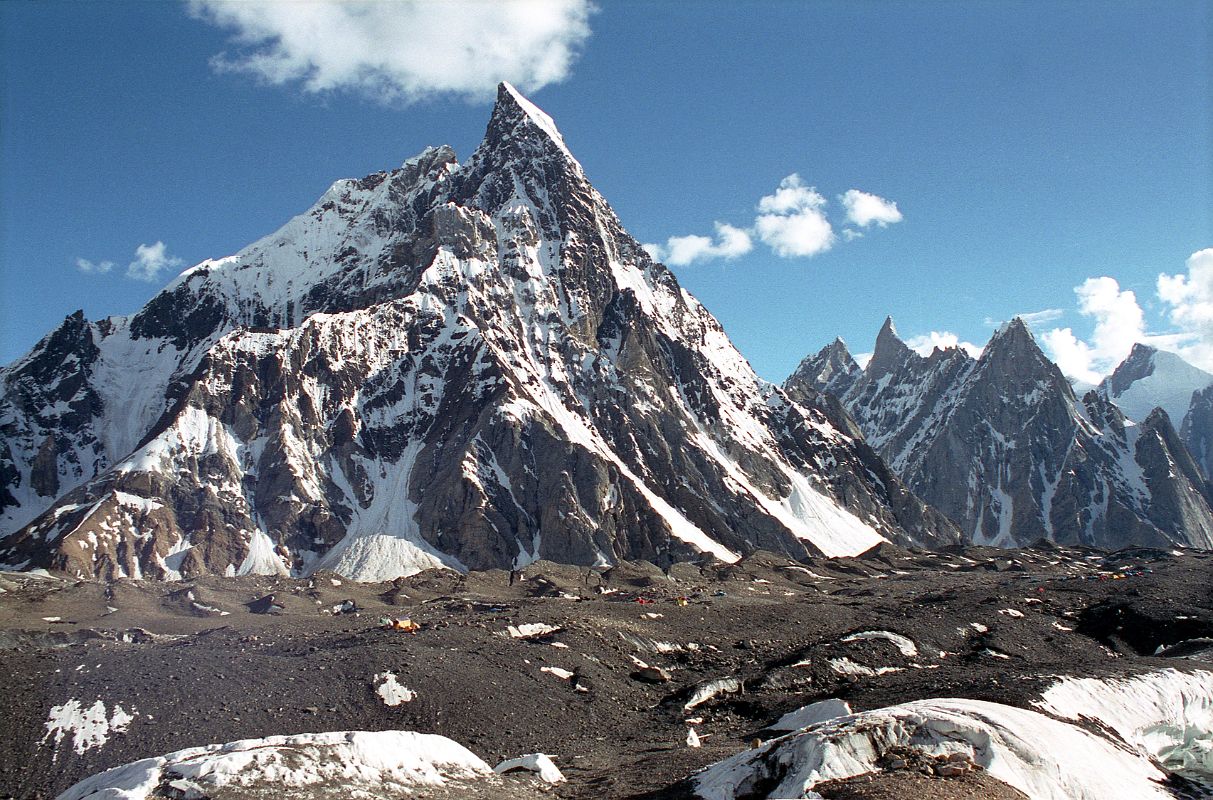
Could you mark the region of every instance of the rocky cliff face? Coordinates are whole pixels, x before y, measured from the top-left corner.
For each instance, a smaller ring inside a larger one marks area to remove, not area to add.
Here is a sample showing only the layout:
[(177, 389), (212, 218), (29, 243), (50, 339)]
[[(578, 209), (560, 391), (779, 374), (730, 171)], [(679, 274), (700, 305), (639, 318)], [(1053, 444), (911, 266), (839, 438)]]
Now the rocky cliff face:
[(306, 573), (322, 566), (359, 579), (384, 579), (439, 565), (462, 569), (518, 566), (539, 558), (586, 565), (639, 557), (659, 562), (708, 556), (727, 561), (760, 547), (792, 555), (857, 553), (885, 540), (938, 545), (958, 540), (956, 528), (908, 492), (871, 451), (831, 423), (830, 409), (762, 382), (728, 340), (717, 321), (627, 234), (544, 113), (503, 84), (484, 141), (464, 165), (447, 147), (431, 148), (394, 171), (337, 183), (308, 211), (239, 253), (188, 269), (135, 316), (90, 323), (77, 313), (2, 375), (0, 495), (4, 524), (0, 560), (26, 567), (47, 566), (86, 576), (171, 578), (210, 573)]
[(1183, 418), (1180, 430), (1181, 438), (1206, 478), (1213, 476), (1213, 385), (1193, 393), (1188, 410)]
[[(876, 450), (913, 491), (955, 521), (971, 541), (1002, 546), (1022, 545), (1040, 539), (1110, 548), (1132, 545), (1213, 545), (1213, 510), (1205, 482), (1164, 411), (1156, 410), (1134, 425), (1105, 394), (1093, 390), (1079, 400), (1057, 367), (1045, 357), (1026, 326), (1018, 319), (999, 329), (977, 360), (958, 349), (937, 349), (928, 357), (919, 356), (898, 339), (890, 319), (879, 333), (872, 361), (852, 380), (834, 387), (842, 390), (840, 402)], [(792, 391), (823, 357), (819, 354), (787, 381)]]

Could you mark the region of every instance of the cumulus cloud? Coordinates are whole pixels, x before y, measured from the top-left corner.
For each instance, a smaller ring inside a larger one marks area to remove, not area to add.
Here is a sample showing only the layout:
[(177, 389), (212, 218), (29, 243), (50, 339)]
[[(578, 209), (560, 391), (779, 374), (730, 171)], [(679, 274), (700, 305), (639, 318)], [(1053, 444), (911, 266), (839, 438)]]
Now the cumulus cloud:
[[(746, 229), (717, 221), (715, 239), (700, 235), (670, 237), (665, 244), (644, 244), (644, 248), (653, 258), (678, 266), (709, 258), (735, 258), (750, 252), (756, 239), (782, 258), (799, 258), (812, 257), (830, 250), (839, 240), (827, 213), (828, 199), (814, 187), (806, 184), (799, 174), (793, 173), (784, 178), (773, 192), (760, 198), (756, 205), (754, 223)], [(850, 222), (866, 227), (875, 223), (881, 227), (903, 219), (894, 202), (853, 189), (838, 198), (845, 208)], [(850, 226), (841, 229), (841, 240), (849, 242), (863, 237), (864, 233)]]
[(817, 209), (826, 205), (826, 198), (817, 191), (815, 187), (806, 186), (798, 173), (793, 173), (782, 180), (774, 193), (761, 198), (758, 204), (758, 211), (765, 214), (789, 214), (808, 209)]
[(1074, 289), (1078, 302), (1078, 311), (1083, 315), (1094, 320), (1094, 330), (1088, 342), (1080, 340), (1070, 328), (1055, 328), (1045, 333), (1041, 337), (1052, 358), (1067, 376), (1086, 383), (1096, 383), (1127, 356), (1135, 343), (1147, 341), (1144, 314), (1133, 290), (1123, 290), (1114, 278), (1103, 276), (1090, 278)]
[(157, 280), (162, 272), (168, 269), (179, 268), (183, 263), (182, 259), (167, 255), (166, 245), (162, 241), (158, 241), (153, 244), (142, 244), (136, 248), (136, 259), (127, 266), (126, 276), (138, 280), (150, 282)]
[(647, 244), (641, 245), (653, 258), (673, 266), (685, 266), (700, 261), (721, 258), (728, 260), (739, 257), (749, 252), (753, 246), (751, 236), (747, 231), (718, 221), (715, 225), (715, 239), (705, 236), (693, 235), (670, 237), (665, 245), (655, 244)]
[(839, 198), (846, 211), (848, 220), (861, 227), (868, 227), (874, 223), (885, 228), (890, 224), (901, 222), (903, 217), (895, 202), (857, 189), (850, 189)]
[(309, 94), (348, 89), (382, 102), (411, 102), (434, 95), (451, 94), (477, 99), (489, 96), (499, 81), (506, 80), (529, 92), (566, 79), (589, 33), (590, 0), (421, 0), (317, 2), (189, 0), (189, 8), (196, 17), (234, 32), (235, 52), (216, 55), (211, 62), (218, 71), (248, 73), (272, 85), (296, 84)]
[(1175, 346), (1176, 351), (1193, 363), (1205, 369), (1213, 369), (1213, 248), (1206, 248), (1192, 254), (1186, 261), (1187, 274), (1160, 274), (1157, 280), (1157, 296), (1167, 307), (1166, 311), (1169, 321), (1180, 329), (1180, 333), (1172, 336), (1188, 343), (1184, 346)]
[(961, 341), (957, 335), (948, 331), (932, 331), (926, 334), (915, 336), (904, 341), (906, 345), (922, 356), (929, 356), (935, 348), (944, 349), (954, 347), (958, 347), (964, 350), (974, 358), (979, 358), (984, 348), (967, 341)]
[(1071, 328), (1054, 328), (1039, 335), (1047, 353), (1066, 377), (1081, 384), (1096, 385), (1102, 380), (1103, 374), (1092, 368), (1093, 357), (1091, 347), (1085, 342), (1077, 338)]
[(754, 227), (759, 239), (781, 257), (810, 257), (828, 251), (837, 239), (823, 209), (827, 201), (814, 187), (806, 186), (798, 174), (794, 173), (783, 179), (775, 192), (760, 199)]
[(110, 272), (115, 265), (113, 261), (103, 261), (96, 263), (84, 258), (77, 258), (75, 264), (78, 270), (83, 273), (91, 273), (102, 274)]

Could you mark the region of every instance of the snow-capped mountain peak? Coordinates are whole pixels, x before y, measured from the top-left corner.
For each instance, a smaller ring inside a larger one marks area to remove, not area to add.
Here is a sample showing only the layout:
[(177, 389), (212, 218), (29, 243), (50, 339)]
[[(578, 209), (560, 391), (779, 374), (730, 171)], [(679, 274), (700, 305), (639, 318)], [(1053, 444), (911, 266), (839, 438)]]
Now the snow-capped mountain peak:
[[(642, 557), (661, 563), (691, 557), (730, 561), (757, 547), (795, 555), (857, 553), (887, 539), (920, 544), (956, 541), (956, 529), (907, 492), (872, 453), (832, 422), (832, 410), (761, 382), (709, 313), (625, 231), (610, 206), (589, 182), (548, 115), (503, 83), (483, 142), (461, 167), (448, 147), (430, 148), (395, 170), (335, 183), (310, 210), (231, 257), (208, 261), (184, 273), (130, 320), (74, 321), (18, 366), (0, 374), (0, 420), (10, 450), (0, 454), (0, 509), (8, 521), (0, 562), (61, 568), (82, 575), (170, 578), (195, 574), (307, 573), (321, 567), (376, 581), (439, 565), (457, 569), (518, 566), (540, 558), (589, 565)], [(139, 374), (142, 391), (132, 399), (123, 377)]]
[(1194, 392), (1213, 384), (1213, 375), (1190, 364), (1177, 354), (1157, 349), (1137, 342), (1128, 356), (1098, 387), (1100, 392), (1118, 405), (1129, 419), (1140, 422), (1156, 407), (1163, 407), (1174, 424), (1179, 425), (1188, 411)]

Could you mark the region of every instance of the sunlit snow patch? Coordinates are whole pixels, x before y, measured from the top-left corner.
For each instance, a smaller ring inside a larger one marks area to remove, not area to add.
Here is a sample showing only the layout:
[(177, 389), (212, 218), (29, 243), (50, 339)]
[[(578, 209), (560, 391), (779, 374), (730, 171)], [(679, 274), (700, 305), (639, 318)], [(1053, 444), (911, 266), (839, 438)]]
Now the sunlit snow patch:
[(114, 768), (80, 782), (60, 796), (59, 800), (110, 798), (125, 800), (152, 800), (160, 784), (175, 780), (193, 782), (209, 793), (222, 788), (274, 790), (340, 786), (345, 796), (388, 796), (422, 787), (435, 787), (466, 780), (492, 779), (493, 771), (478, 757), (454, 741), (438, 735), (399, 731), (373, 732), (331, 732), (269, 737), (192, 748)]
[(916, 657), (919, 652), (914, 642), (905, 636), (887, 631), (874, 630), (854, 633), (842, 638), (842, 642), (847, 643), (865, 640), (884, 640), (894, 644), (905, 657)]
[(903, 670), (899, 667), (880, 666), (874, 668), (855, 662), (847, 657), (829, 659), (829, 663), (834, 672), (841, 675), (862, 676), (876, 676)]
[(374, 681), (377, 685), (376, 692), (387, 706), (397, 706), (415, 699), (416, 693), (398, 683), (396, 675), (389, 671), (374, 675)]
[(557, 632), (561, 630), (560, 626), (555, 626), (544, 623), (526, 623), (516, 626), (507, 626), (507, 633), (511, 638), (526, 639), (544, 636)]
[(115, 705), (108, 717), (104, 701), (98, 700), (86, 709), (78, 700), (72, 699), (62, 705), (51, 707), (45, 726), (47, 732), (43, 739), (44, 743), (53, 736), (57, 756), (58, 748), (65, 736), (71, 735), (75, 752), (80, 755), (90, 749), (100, 747), (106, 743), (112, 733), (124, 733), (134, 718), (119, 705)]

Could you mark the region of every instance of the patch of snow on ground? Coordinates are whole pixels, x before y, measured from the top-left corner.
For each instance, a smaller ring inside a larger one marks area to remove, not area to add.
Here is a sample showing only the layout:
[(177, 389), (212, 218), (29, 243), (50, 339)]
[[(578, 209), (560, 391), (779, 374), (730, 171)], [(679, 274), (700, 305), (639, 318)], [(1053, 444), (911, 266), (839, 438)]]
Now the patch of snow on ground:
[(134, 717), (117, 704), (108, 718), (104, 702), (100, 700), (86, 708), (77, 699), (71, 699), (62, 705), (51, 707), (45, 726), (47, 732), (42, 741), (54, 737), (54, 745), (57, 750), (65, 736), (71, 735), (76, 754), (82, 754), (91, 749), (103, 746), (108, 740), (111, 733), (124, 733)]
[(386, 706), (394, 707), (411, 701), (416, 698), (416, 693), (398, 683), (396, 675), (390, 671), (374, 675), (374, 681), (378, 684), (376, 691)]
[(506, 760), (498, 764), (493, 770), (498, 774), (504, 774), (516, 771), (523, 771), (535, 773), (544, 781), (551, 784), (564, 782), (565, 778), (548, 755), (541, 753), (534, 753)]
[(274, 543), (266, 533), (260, 530), (253, 530), (250, 536), (248, 553), (237, 571), (237, 575), (289, 575), (290, 571), (275, 549)]
[(450, 782), (489, 778), (494, 774), (485, 762), (458, 743), (438, 735), (402, 731), (356, 732), (315, 733), (244, 740), (187, 749), (127, 764), (85, 779), (60, 796), (60, 800), (152, 800), (160, 783), (177, 778), (195, 782), (208, 792), (225, 787), (273, 787), (340, 786), (352, 795), (368, 791), (379, 797), (424, 786), (441, 786)]
[(873, 668), (855, 662), (848, 658), (843, 657), (828, 660), (830, 665), (836, 674), (859, 676), (876, 676), (899, 671), (903, 668), (885, 666)]
[(915, 643), (907, 637), (889, 631), (875, 630), (858, 632), (844, 637), (841, 641), (845, 643), (857, 641), (878, 639), (888, 641), (896, 646), (905, 657), (917, 657), (918, 649)]
[(541, 672), (549, 673), (563, 680), (568, 680), (575, 676), (573, 672), (557, 667), (546, 666), (541, 668)]
[(690, 711), (721, 694), (736, 693), (742, 691), (742, 682), (735, 678), (729, 677), (710, 681), (696, 688), (687, 702), (684, 706), (684, 711)]
[(511, 625), (507, 627), (507, 632), (510, 637), (524, 639), (542, 636), (557, 632), (561, 630), (560, 626), (555, 626), (544, 623), (526, 623), (516, 626)]

